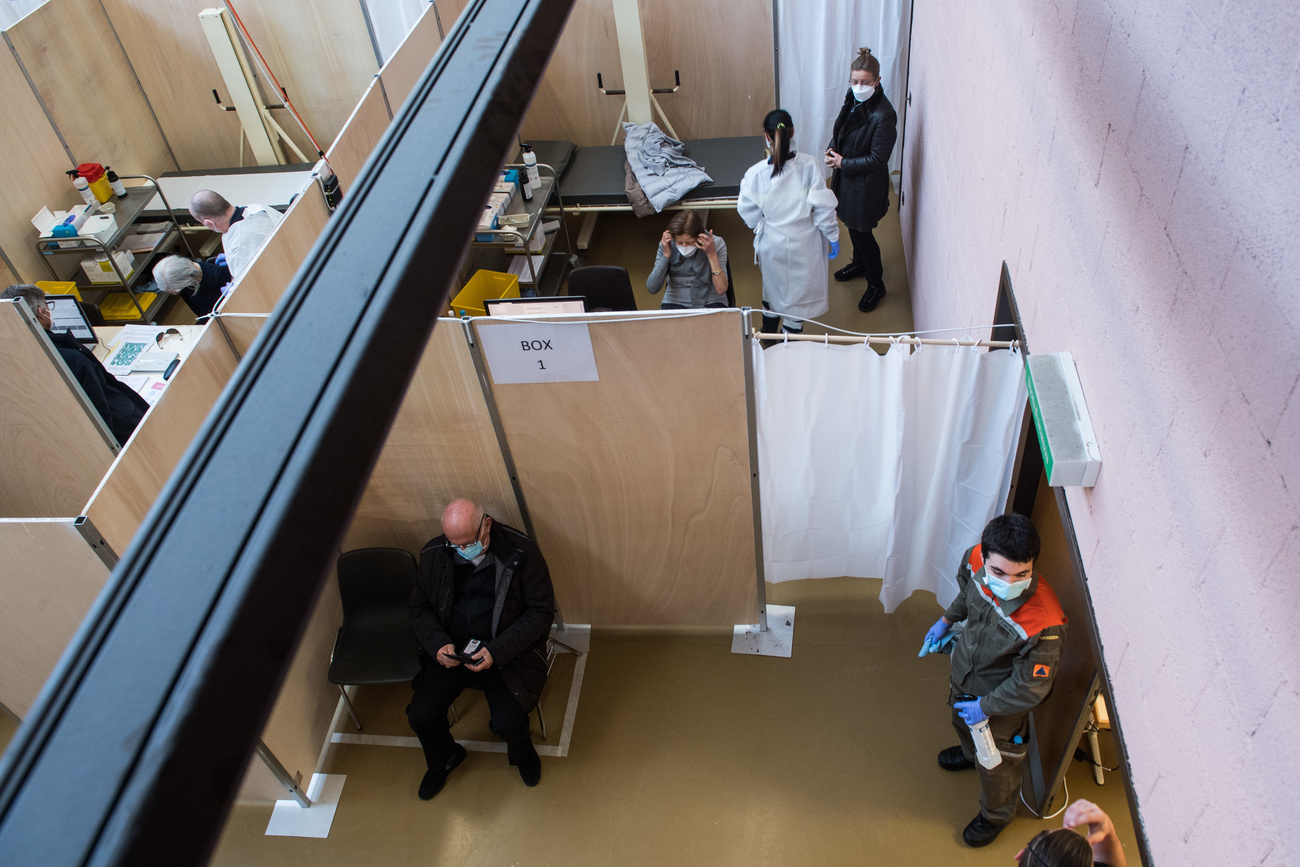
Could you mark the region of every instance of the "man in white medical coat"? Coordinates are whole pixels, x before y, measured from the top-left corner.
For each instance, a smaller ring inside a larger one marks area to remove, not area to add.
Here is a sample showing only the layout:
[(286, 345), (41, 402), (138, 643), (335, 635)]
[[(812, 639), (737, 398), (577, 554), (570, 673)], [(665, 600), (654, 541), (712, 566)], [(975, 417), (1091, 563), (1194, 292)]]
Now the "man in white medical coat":
[(269, 206), (254, 204), (235, 207), (219, 194), (210, 190), (200, 190), (193, 195), (190, 204), (190, 214), (207, 228), (222, 235), (223, 249), (233, 281), (238, 281), (246, 271), (262, 245), (283, 219), (279, 212)]

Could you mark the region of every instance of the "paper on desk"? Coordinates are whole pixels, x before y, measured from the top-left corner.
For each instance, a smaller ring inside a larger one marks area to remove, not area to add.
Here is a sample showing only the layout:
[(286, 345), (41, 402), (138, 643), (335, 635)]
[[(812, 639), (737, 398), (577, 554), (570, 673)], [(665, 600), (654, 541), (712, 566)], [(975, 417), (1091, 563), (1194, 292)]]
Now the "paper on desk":
[(147, 340), (131, 339), (114, 341), (114, 348), (108, 360), (103, 363), (106, 370), (120, 379), (124, 379), (131, 373), (131, 369), (138, 357), (156, 346), (154, 339), (150, 336)]

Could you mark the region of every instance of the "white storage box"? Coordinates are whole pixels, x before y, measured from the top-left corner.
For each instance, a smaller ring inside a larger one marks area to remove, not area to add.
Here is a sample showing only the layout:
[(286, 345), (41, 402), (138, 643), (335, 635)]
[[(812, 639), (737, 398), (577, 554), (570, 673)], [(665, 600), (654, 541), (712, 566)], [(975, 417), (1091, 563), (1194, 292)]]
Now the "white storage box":
[(1026, 357), (1026, 372), (1029, 400), (1049, 485), (1054, 487), (1065, 486), (1094, 487), (1101, 464), (1101, 455), (1084, 397), (1080, 380), (1071, 352), (1048, 353), (1033, 353)]
[[(539, 221), (529, 241), (529, 249), (533, 252), (540, 252), (545, 245), (545, 235), (541, 221)], [(523, 246), (516, 244), (506, 248), (510, 252), (523, 252)]]
[[(43, 207), (39, 213), (32, 218), (31, 222), (38, 232), (41, 240), (56, 240), (60, 248), (76, 248), (82, 246), (77, 236), (93, 212), (93, 207), (84, 205), (67, 211), (52, 211)], [(60, 231), (56, 234), (56, 228)]]
[(93, 239), (106, 246), (117, 230), (116, 216), (109, 214), (91, 216), (78, 231), (78, 237)]
[[(96, 284), (120, 284), (120, 280), (104, 254), (99, 254), (85, 257), (81, 263), (83, 269), (90, 281)], [(113, 254), (113, 261), (124, 276), (128, 280), (134, 275), (134, 256), (130, 252), (120, 251)]]

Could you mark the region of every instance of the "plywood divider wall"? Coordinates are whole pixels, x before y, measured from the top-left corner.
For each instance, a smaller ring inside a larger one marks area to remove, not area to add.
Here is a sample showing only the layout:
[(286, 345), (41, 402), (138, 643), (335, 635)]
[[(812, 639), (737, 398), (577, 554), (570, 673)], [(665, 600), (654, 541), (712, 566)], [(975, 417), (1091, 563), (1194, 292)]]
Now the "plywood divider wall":
[(174, 374), (167, 389), (154, 407), (148, 412), (85, 508), (85, 513), (113, 550), (120, 556), (126, 550), (150, 509), (236, 368), (235, 356), (225, 338), (212, 324), (202, 330), (195, 346)]
[[(391, 112), (395, 116), (442, 43), (432, 2), (406, 38), (385, 64), (380, 75)], [(450, 27), (451, 21), (446, 14), (447, 0), (438, 7), (444, 28)]]
[[(322, 148), (334, 140), (378, 68), (366, 23), (359, 0), (240, 0), (236, 8), (257, 46)], [(277, 121), (311, 160), (316, 153), (287, 111), (274, 111)], [(273, 103), (281, 101), (271, 81), (264, 81), (266, 95)]]
[(221, 308), (222, 313), (268, 313), (273, 310), (331, 216), (319, 186), (313, 181), (292, 203), (282, 222), (270, 237)]
[(0, 519), (0, 597), (5, 601), (0, 607), (0, 703), (23, 719), (109, 576), (108, 569), (85, 542), (69, 518), (45, 519)]
[[(598, 322), (588, 324), (600, 381), (495, 385), (493, 391), (526, 502), (567, 620), (602, 625), (683, 626), (726, 626), (757, 621), (757, 583), (741, 313), (735, 309), (705, 315)], [(480, 332), (495, 327), (482, 321)]]
[(328, 162), (338, 178), (344, 194), (351, 190), (353, 184), (369, 156), (382, 137), (391, 120), (385, 100), (381, 81), (375, 77), (327, 153)]
[(254, 341), (264, 326), (270, 314), (224, 314), (219, 317), (219, 327), (224, 329), (224, 332), (240, 359), (247, 355)]
[[(680, 70), (683, 84), (679, 93), (656, 96), (680, 137), (687, 139), (758, 135), (764, 115), (776, 106), (771, 3), (766, 0), (705, 0), (642, 0), (640, 7), (651, 87), (672, 87), (674, 70)], [(609, 145), (623, 104), (623, 97), (598, 93), (595, 76), (601, 72), (606, 88), (622, 89), (623, 79), (611, 0), (577, 0), (557, 49), (550, 62), (521, 129), (525, 138), (572, 140), (582, 146)], [(725, 21), (725, 39), (718, 36)]]
[(60, 0), (42, 5), (4, 32), (77, 162), (95, 162), (113, 166), (119, 174), (159, 174), (179, 168), (167, 144), (99, 0)]
[(499, 520), (522, 530), (523, 522), (461, 324), (455, 320), (439, 320), (430, 338), (344, 541), (343, 550), (376, 546), (402, 547), (417, 555), (427, 540), (441, 533), (442, 512), (451, 500), (463, 496), (475, 500)]
[(46, 339), (33, 331), (10, 300), (0, 302), (0, 443), (0, 516), (50, 518), (77, 515), (113, 461), (114, 453), (42, 344)]
[(0, 179), (5, 191), (0, 198), (0, 247), (18, 272), (14, 277), (25, 282), (50, 279), (50, 273), (33, 247), (38, 235), (29, 221), (43, 206), (62, 211), (82, 202), (64, 172), (75, 168), (7, 45), (1, 45), (0, 52), (0, 151), (5, 156), (0, 162)]
[(167, 140), (171, 146), (182, 171), (238, 166), (242, 130), (236, 113), (223, 111), (210, 95), (215, 88), (227, 106), (233, 104), (199, 22), (198, 12), (221, 4), (215, 0), (101, 0)]

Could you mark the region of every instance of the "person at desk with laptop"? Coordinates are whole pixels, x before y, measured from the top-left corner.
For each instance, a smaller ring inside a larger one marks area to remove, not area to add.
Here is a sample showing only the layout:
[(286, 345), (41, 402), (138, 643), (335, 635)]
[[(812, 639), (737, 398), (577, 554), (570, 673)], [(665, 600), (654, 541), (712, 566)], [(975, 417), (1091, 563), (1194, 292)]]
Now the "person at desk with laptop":
[(125, 444), (149, 407), (148, 403), (129, 386), (110, 374), (95, 355), (67, 331), (52, 331), (52, 319), (44, 291), (31, 284), (14, 284), (0, 292), (0, 300), (22, 298), (33, 311), (36, 319), (45, 330), (59, 354), (119, 444)]
[(265, 205), (253, 204), (237, 207), (212, 190), (200, 190), (193, 195), (190, 204), (190, 214), (207, 228), (221, 235), (227, 265), (234, 280), (239, 280), (247, 270), (262, 245), (284, 218), (279, 212)]

